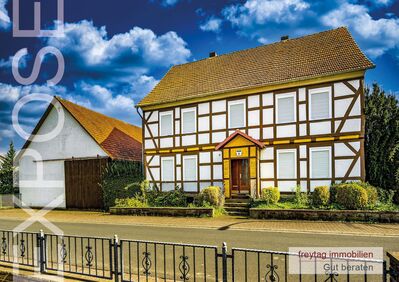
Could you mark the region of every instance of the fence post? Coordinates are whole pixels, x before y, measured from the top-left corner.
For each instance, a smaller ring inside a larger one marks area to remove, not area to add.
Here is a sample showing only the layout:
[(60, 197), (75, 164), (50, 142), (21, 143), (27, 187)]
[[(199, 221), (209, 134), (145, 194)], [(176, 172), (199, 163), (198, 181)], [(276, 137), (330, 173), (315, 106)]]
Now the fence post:
[(389, 270), (390, 280), (388, 281), (394, 282), (399, 281), (399, 252), (395, 252), (389, 253), (391, 252), (387, 252), (387, 255), (389, 259)]
[(222, 270), (223, 268), (222, 275), (222, 280), (223, 282), (227, 282), (228, 278), (227, 280), (227, 246), (226, 242), (223, 242), (222, 251)]
[(119, 264), (118, 260), (119, 256), (119, 249), (118, 251), (119, 245), (119, 240), (117, 235), (114, 235), (113, 245), (114, 251), (114, 281), (117, 282), (119, 281)]
[(44, 231), (40, 229), (40, 233), (38, 235), (39, 256), (39, 263), (40, 273), (45, 273), (45, 263), (46, 265), (45, 258), (45, 238)]

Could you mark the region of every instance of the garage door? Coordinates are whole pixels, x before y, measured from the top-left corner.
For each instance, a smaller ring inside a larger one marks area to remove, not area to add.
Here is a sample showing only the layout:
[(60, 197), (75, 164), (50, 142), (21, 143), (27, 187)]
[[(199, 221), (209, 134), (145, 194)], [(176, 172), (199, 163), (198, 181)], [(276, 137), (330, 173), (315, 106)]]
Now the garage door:
[(75, 160), (69, 160), (65, 161), (65, 181), (66, 203), (66, 208), (89, 209), (100, 209), (103, 207), (102, 192), (101, 188), (99, 184), (101, 179), (101, 174), (108, 161), (107, 157), (99, 159)]

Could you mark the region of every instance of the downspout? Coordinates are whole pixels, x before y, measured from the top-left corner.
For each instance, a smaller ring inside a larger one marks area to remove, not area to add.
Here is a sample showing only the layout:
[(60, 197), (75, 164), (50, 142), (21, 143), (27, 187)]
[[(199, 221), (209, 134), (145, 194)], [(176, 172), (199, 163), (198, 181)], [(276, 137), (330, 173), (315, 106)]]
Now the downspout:
[(145, 174), (144, 157), (144, 129), (145, 131), (144, 126), (144, 119), (143, 115), (145, 114), (141, 114), (139, 110), (140, 108), (136, 105), (135, 104), (136, 111), (141, 118), (142, 122), (142, 157), (141, 155), (142, 159), (142, 172), (145, 178), (145, 176), (146, 172)]

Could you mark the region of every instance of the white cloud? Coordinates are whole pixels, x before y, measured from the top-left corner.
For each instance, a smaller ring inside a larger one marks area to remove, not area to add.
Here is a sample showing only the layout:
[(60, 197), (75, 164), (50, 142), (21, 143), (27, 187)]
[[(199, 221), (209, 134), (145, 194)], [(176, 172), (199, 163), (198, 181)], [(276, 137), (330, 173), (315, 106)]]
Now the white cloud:
[(136, 79), (142, 75), (147, 75), (155, 70), (160, 69), (187, 62), (191, 56), (191, 52), (187, 47), (187, 43), (172, 30), (162, 35), (156, 35), (152, 30), (135, 27), (125, 33), (120, 33), (108, 38), (106, 27), (95, 27), (92, 22), (84, 20), (77, 23), (69, 23), (65, 24), (65, 37), (58, 37), (48, 38), (45, 43), (60, 49), (65, 58), (69, 72), (64, 75), (74, 74), (79, 73), (78, 80), (82, 80), (86, 81), (95, 80), (97, 84), (117, 85), (123, 83), (127, 84)]
[(6, 3), (7, 5), (8, 0), (0, 0), (0, 29), (7, 29), (11, 26), (11, 22), (10, 18), (8, 14), (8, 12), (5, 7)]
[(200, 25), (200, 29), (204, 31), (209, 31), (218, 33), (219, 31), (220, 33), (222, 23), (222, 19), (214, 17), (210, 17), (207, 21)]
[(186, 42), (180, 37), (175, 32), (171, 31), (159, 36), (155, 34), (152, 30), (135, 27), (128, 32), (115, 35), (108, 40), (106, 28), (104, 26), (100, 28), (95, 27), (92, 22), (84, 20), (78, 23), (69, 23), (65, 24), (65, 36), (49, 38), (47, 43), (61, 50), (65, 54), (83, 63), (88, 67), (98, 68), (111, 66), (116, 71), (136, 69), (144, 68), (145, 69), (155, 66), (167, 67), (173, 64), (185, 63), (191, 55), (190, 50), (186, 48)]
[(262, 25), (268, 22), (281, 23), (291, 22), (300, 18), (302, 12), (308, 9), (310, 5), (306, 2), (302, 0), (247, 0), (244, 4), (232, 5), (225, 8), (222, 12), (226, 19), (232, 23), (232, 25), (240, 27), (249, 27), (255, 25)]
[(388, 18), (373, 19), (369, 13), (368, 9), (364, 6), (355, 4), (344, 3), (336, 9), (331, 11), (322, 17), (321, 20), (324, 25), (331, 27), (348, 26), (355, 36), (358, 39), (366, 54), (374, 58), (380, 56), (391, 49), (399, 47), (399, 18)]
[(163, 0), (162, 3), (162, 5), (167, 6), (172, 6), (176, 5), (179, 1), (180, 0)]
[(386, 6), (390, 5), (393, 1), (394, 0), (370, 0), (372, 3), (378, 6)]

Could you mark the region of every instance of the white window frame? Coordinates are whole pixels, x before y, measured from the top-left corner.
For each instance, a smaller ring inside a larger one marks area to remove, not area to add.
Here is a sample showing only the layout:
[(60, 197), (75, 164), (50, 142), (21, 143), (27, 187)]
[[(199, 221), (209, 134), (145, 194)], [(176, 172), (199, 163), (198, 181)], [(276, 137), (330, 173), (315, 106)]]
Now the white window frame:
[[(314, 148), (310, 148), (309, 164), (310, 166), (310, 178), (313, 178), (313, 169), (312, 171), (313, 163), (313, 157), (312, 153), (314, 152), (321, 151), (328, 151), (329, 153), (329, 166), (328, 177), (325, 178), (332, 178), (332, 156), (331, 147), (312, 147)], [(319, 178), (314, 178), (317, 179)]]
[[(280, 124), (293, 123), (297, 121), (297, 106), (296, 97), (296, 93), (288, 93), (286, 94), (277, 94), (276, 97), (275, 119), (277, 124)], [(284, 98), (288, 98), (289, 97), (293, 97), (294, 103), (293, 101), (294, 109), (294, 120), (285, 122), (281, 122), (278, 120), (279, 104), (279, 100)]]
[[(322, 87), (324, 88), (319, 88), (309, 89), (309, 105), (308, 103), (309, 111), (309, 120), (313, 121), (314, 120), (331, 119), (332, 115), (332, 92), (331, 87)], [(323, 93), (327, 92), (328, 92), (328, 101), (329, 105), (328, 109), (329, 109), (328, 117), (320, 118), (312, 118), (312, 95), (317, 94)]]
[[(195, 108), (183, 108), (185, 109), (181, 109), (181, 126), (180, 124), (182, 134), (186, 134), (195, 133), (197, 130), (197, 109)], [(189, 132), (185, 132), (184, 129), (184, 113), (188, 113), (186, 112), (194, 112), (194, 130)]]
[[(185, 182), (199, 181), (198, 180), (198, 156), (196, 155), (184, 155), (183, 158), (183, 166), (182, 164), (183, 172), (183, 177), (182, 181)], [(195, 180), (188, 180), (186, 179), (185, 166), (185, 161), (188, 159), (195, 159), (196, 164), (195, 175)]]
[(297, 156), (297, 149), (278, 149), (276, 153), (277, 157), (277, 179), (282, 180), (286, 179), (291, 180), (291, 179), (292, 178), (280, 178), (279, 164), (280, 162), (280, 153), (294, 153), (294, 176), (292, 179), (298, 179), (297, 178), (297, 161), (298, 163)]
[[(159, 131), (159, 136), (163, 137), (164, 136), (173, 136), (174, 130), (174, 118), (173, 111), (167, 111), (165, 112), (160, 112), (159, 115), (159, 122), (160, 126)], [(171, 116), (171, 130), (172, 134), (170, 135), (163, 135), (162, 132), (162, 117), (169, 115)]]
[[(176, 181), (175, 174), (175, 158), (173, 157), (161, 157), (161, 172), (160, 170), (161, 176), (161, 181), (170, 182), (174, 182)], [(163, 166), (163, 162), (165, 161), (169, 161), (172, 160), (173, 164), (172, 176), (172, 180), (164, 180)]]
[[(242, 128), (246, 127), (247, 122), (246, 117), (246, 101), (244, 100), (236, 100), (234, 101), (229, 101), (228, 104), (228, 125), (229, 129)], [(231, 118), (230, 120), (231, 114), (231, 106), (234, 105), (240, 105), (238, 104), (242, 104), (244, 109), (243, 112), (243, 119), (244, 123), (242, 126), (238, 127), (232, 127), (231, 124)]]

